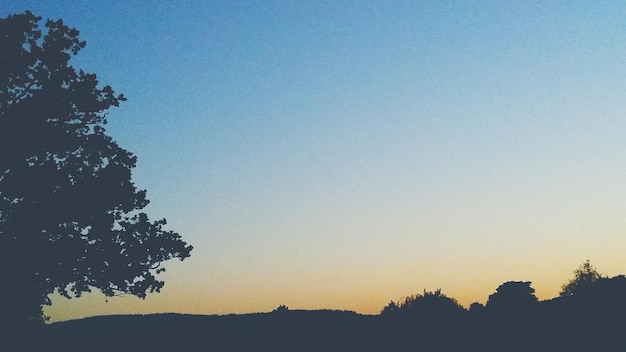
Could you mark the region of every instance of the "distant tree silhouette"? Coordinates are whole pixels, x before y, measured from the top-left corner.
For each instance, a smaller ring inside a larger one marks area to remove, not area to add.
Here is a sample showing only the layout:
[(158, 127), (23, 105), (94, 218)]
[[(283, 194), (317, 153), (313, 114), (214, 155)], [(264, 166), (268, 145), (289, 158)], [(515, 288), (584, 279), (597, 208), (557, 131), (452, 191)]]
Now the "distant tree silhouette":
[(500, 285), (493, 294), (489, 296), (483, 314), (473, 315), (478, 319), (484, 330), (489, 331), (489, 338), (485, 341), (487, 350), (528, 351), (533, 349), (533, 337), (537, 331), (537, 313), (539, 305), (534, 289), (529, 281), (509, 281)]
[(487, 302), (486, 307), (490, 309), (505, 310), (522, 308), (530, 304), (538, 302), (534, 288), (531, 287), (531, 282), (523, 281), (508, 281), (499, 286), (496, 290), (496, 292), (490, 295)]
[(596, 269), (595, 267), (591, 265), (589, 260), (587, 260), (577, 268), (574, 272), (574, 278), (562, 285), (562, 289), (560, 293), (561, 297), (571, 296), (584, 290), (600, 279), (604, 278)]
[(392, 301), (389, 302), (383, 309), (380, 314), (386, 316), (388, 316), (399, 313), (400, 307), (396, 302)]
[(465, 311), (465, 309), (453, 298), (447, 296), (441, 292), (441, 288), (434, 291), (428, 291), (424, 290), (423, 294), (419, 294), (406, 297), (403, 302), (397, 303), (392, 301), (382, 310), (381, 315), (388, 315), (400, 314), (403, 316), (416, 316), (427, 317), (446, 318)]
[(283, 313), (289, 311), (289, 308), (285, 305), (282, 304), (273, 310), (274, 313)]
[(411, 295), (398, 302), (391, 301), (382, 311), (380, 315), (385, 325), (382, 330), (388, 344), (379, 350), (406, 350), (408, 346), (414, 345), (426, 350), (452, 351), (466, 345), (465, 327), (467, 312), (456, 300), (442, 293), (441, 288), (434, 291), (425, 291), (421, 294)]
[(478, 302), (473, 302), (469, 307), (469, 311), (474, 313), (477, 312), (481, 312), (484, 310), (485, 306)]
[(60, 20), (46, 22), (44, 31), (38, 27), (41, 18), (27, 12), (0, 19), (0, 271), (3, 284), (0, 290), (1, 319), (13, 323), (42, 320), (42, 307), (50, 304), (49, 294), (55, 291), (68, 298), (75, 297), (96, 287), (109, 297), (122, 292), (144, 297), (149, 292), (158, 291), (164, 284), (155, 277), (164, 270), (159, 264), (173, 258), (183, 259), (189, 256), (192, 247), (183, 242), (177, 233), (164, 230), (165, 220), (152, 221), (141, 211), (148, 203), (145, 191), (137, 189), (131, 180), (131, 169), (135, 167), (136, 157), (119, 146), (104, 130), (107, 110), (125, 100), (124, 95), (116, 95), (110, 86), (98, 87), (97, 75), (75, 70), (69, 63), (70, 57), (77, 54), (86, 44), (78, 38), (79, 31), (68, 27)]

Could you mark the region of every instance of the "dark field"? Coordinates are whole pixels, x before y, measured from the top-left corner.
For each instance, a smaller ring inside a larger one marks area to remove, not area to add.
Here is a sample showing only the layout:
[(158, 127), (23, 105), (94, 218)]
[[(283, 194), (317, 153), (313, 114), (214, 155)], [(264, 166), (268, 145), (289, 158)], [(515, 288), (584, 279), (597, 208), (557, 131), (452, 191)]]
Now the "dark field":
[(170, 314), (111, 316), (95, 317), (51, 324), (40, 327), (26, 336), (12, 335), (10, 351), (46, 350), (51, 351), (552, 351), (626, 351), (625, 308), (621, 297), (609, 297), (603, 300), (576, 300), (572, 298), (561, 298), (539, 302), (523, 309), (496, 312), (490, 311), (466, 311), (454, 316), (438, 315), (404, 316), (363, 315), (352, 312), (323, 310), (316, 311), (286, 310), (263, 313), (219, 316)]

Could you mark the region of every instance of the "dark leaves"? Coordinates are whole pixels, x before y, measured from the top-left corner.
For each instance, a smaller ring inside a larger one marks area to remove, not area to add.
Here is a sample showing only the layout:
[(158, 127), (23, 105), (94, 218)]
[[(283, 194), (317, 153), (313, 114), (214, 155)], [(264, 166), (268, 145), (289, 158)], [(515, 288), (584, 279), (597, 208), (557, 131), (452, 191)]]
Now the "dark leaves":
[(183, 242), (178, 233), (164, 230), (165, 220), (152, 221), (141, 211), (148, 203), (145, 191), (137, 189), (131, 179), (131, 169), (136, 165), (136, 156), (118, 145), (106, 132), (105, 127), (108, 109), (127, 99), (121, 94), (116, 94), (110, 86), (100, 87), (96, 75), (72, 68), (70, 61), (86, 44), (78, 38), (79, 31), (68, 27), (60, 20), (47, 20), (44, 32), (38, 28), (41, 18), (28, 12), (0, 19), (0, 268), (12, 289), (0, 289), (0, 301), (16, 303), (4, 314), (7, 319), (40, 319), (42, 305), (49, 304), (48, 294), (55, 291), (69, 298), (97, 288), (109, 296), (126, 292), (143, 298), (149, 292), (158, 292), (165, 284), (155, 276), (165, 270), (159, 266), (161, 262), (175, 258), (183, 259), (189, 256), (192, 247)]

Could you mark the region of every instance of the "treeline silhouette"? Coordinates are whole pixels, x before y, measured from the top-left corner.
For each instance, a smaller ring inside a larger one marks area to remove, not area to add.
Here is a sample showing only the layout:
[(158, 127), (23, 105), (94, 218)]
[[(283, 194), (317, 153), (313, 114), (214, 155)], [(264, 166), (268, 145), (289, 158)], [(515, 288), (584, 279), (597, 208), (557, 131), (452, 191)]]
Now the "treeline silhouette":
[(377, 315), (364, 315), (349, 311), (315, 310), (292, 310), (283, 305), (268, 313), (217, 315), (194, 315), (172, 314), (105, 316), (47, 324), (31, 336), (16, 342), (21, 348), (13, 350), (34, 350), (39, 349), (74, 351), (92, 350), (105, 351), (390, 351), (626, 351), (626, 277), (622, 275), (611, 277), (601, 276), (588, 261), (576, 270), (574, 278), (563, 285), (559, 297), (542, 301), (538, 300), (530, 281), (509, 281), (502, 284), (489, 296), (485, 305), (474, 303), (467, 309), (439, 289), (409, 296), (397, 302), (392, 301)]

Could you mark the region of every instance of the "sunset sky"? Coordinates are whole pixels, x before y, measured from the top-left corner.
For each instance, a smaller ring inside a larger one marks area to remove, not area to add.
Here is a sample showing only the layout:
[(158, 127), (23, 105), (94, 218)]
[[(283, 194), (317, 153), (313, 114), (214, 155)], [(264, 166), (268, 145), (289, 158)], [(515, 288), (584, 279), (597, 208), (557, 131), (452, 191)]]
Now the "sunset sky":
[(504, 281), (531, 281), (539, 299), (553, 299), (578, 266), (588, 259), (604, 275), (626, 274), (626, 2), (578, 1), (233, 1), (5, 1), (0, 4), (0, 17), (28, 10), (45, 19), (60, 19), (78, 30), (88, 46), (73, 60), (74, 66), (97, 74), (101, 81), (129, 99), (109, 113), (108, 132), (119, 144), (139, 157), (133, 176), (138, 187), (147, 190), (151, 204), (145, 209), (152, 219), (164, 218), (194, 249), (189, 259), (166, 264), (164, 290), (143, 300), (129, 296), (108, 298), (96, 293), (72, 300), (56, 297), (45, 311), (55, 321), (104, 314), (169, 312), (208, 314), (267, 312), (282, 304), (292, 309), (341, 309), (376, 315), (389, 301), (440, 288), (467, 308), (473, 301), (483, 303)]

